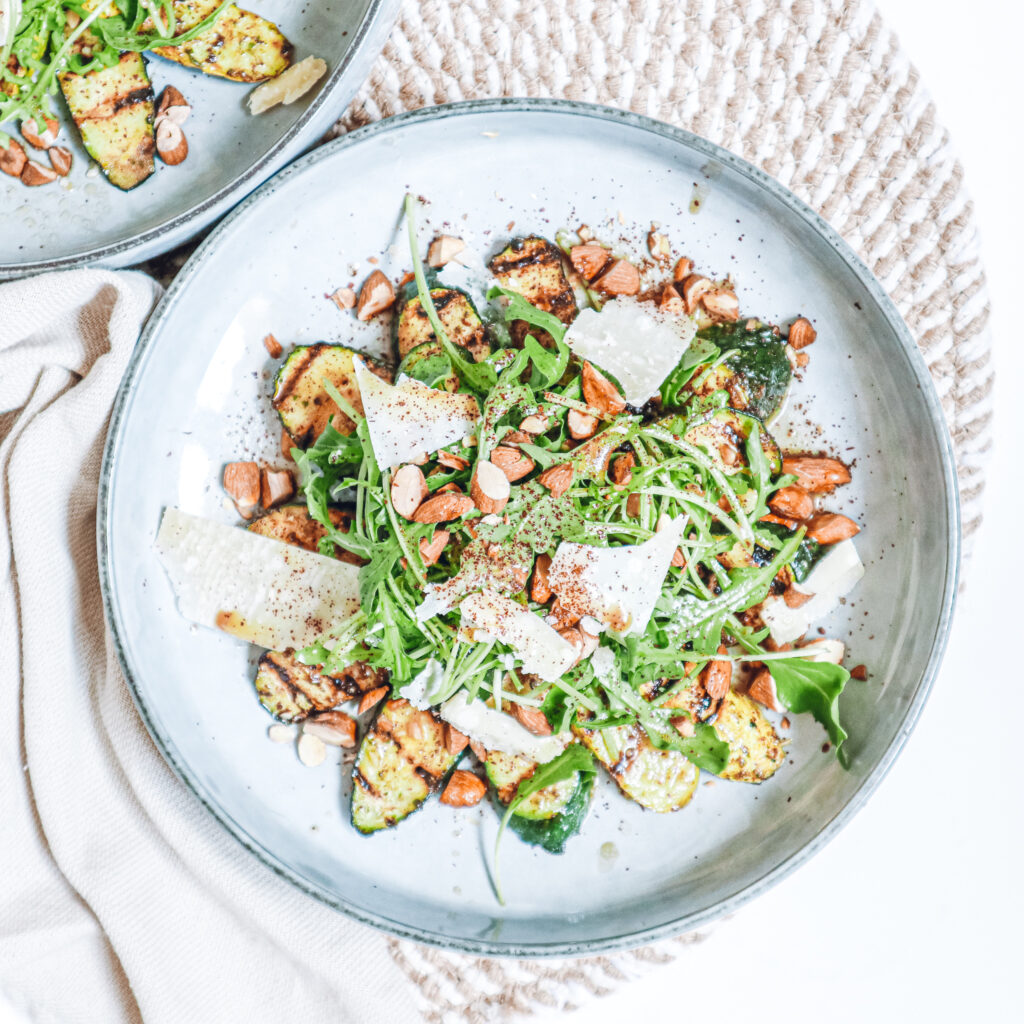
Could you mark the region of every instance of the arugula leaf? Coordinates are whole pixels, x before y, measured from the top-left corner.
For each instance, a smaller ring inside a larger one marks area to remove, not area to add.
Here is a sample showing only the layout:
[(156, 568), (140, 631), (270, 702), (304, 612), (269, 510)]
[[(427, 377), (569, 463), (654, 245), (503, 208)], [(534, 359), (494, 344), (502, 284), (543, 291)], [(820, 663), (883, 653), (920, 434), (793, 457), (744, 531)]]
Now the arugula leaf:
[(719, 737), (713, 726), (706, 723), (695, 723), (695, 733), (693, 737), (682, 737), (674, 728), (671, 733), (658, 729), (649, 722), (644, 722), (644, 728), (653, 745), (661, 749), (673, 749), (678, 751), (699, 768), (712, 774), (719, 775), (727, 766), (730, 754), (729, 744)]
[(691, 342), (678, 364), (662, 384), (660, 390), (663, 405), (666, 409), (681, 407), (690, 396), (683, 394), (683, 390), (698, 367), (706, 363), (710, 363), (719, 358), (721, 351), (715, 343), (697, 334)]
[(841, 666), (828, 662), (819, 662), (798, 658), (770, 660), (765, 663), (774, 679), (780, 701), (793, 713), (809, 712), (824, 727), (837, 750), (848, 736), (839, 721), (839, 698), (851, 674)]
[(518, 292), (495, 284), (486, 294), (489, 301), (501, 296), (509, 300), (505, 313), (505, 321), (523, 320), (546, 331), (558, 343), (562, 342), (567, 331), (566, 325), (553, 314), (539, 309)]
[(514, 797), (509, 803), (501, 820), (494, 848), (494, 888), (500, 904), (505, 905), (500, 879), (499, 858), (500, 844), (509, 821), (517, 809), (529, 796), (552, 785), (570, 778), (575, 774), (588, 775), (595, 775), (597, 770), (592, 753), (580, 743), (573, 743), (551, 761), (539, 766), (533, 775), (521, 782)]

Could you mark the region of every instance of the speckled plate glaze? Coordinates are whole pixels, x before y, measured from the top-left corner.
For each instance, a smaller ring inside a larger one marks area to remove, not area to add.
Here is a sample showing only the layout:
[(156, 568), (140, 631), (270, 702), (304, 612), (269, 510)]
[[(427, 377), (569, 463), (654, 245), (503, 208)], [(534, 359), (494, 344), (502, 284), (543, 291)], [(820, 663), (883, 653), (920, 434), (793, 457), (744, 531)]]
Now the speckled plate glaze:
[(0, 175), (0, 279), (91, 263), (117, 267), (136, 263), (167, 251), (193, 237), (326, 132), (341, 113), (367, 75), (397, 15), (399, 0), (323, 0), (302, 6), (283, 0), (254, 0), (248, 7), (275, 22), (295, 46), (295, 61), (312, 54), (325, 59), (329, 72), (305, 98), (255, 117), (250, 114), (245, 100), (253, 87), (207, 76), (151, 54), (147, 55), (149, 73), (156, 95), (168, 84), (178, 87), (194, 108), (185, 127), (190, 153), (183, 164), (170, 168), (157, 159), (156, 172), (136, 189), (123, 193), (90, 168), (90, 161), (60, 95), (53, 102), (63, 126), (61, 140), (74, 154), (70, 176), (46, 187), (28, 188), (6, 175)]
[[(243, 846), (287, 881), (337, 909), (392, 933), (462, 951), (523, 956), (594, 953), (681, 932), (735, 907), (794, 869), (848, 822), (892, 763), (920, 712), (942, 655), (955, 592), (960, 542), (952, 452), (936, 395), (912, 338), (883, 290), (844, 242), (816, 215), (772, 180), (734, 156), (694, 136), (632, 114), (570, 103), (515, 100), (439, 107), (375, 124), (314, 152), (283, 172), (235, 211), (194, 255), (154, 314), (127, 374), (111, 425), (102, 482), (99, 545), (107, 612), (127, 678), (152, 736), (183, 781)], [(587, 223), (603, 237), (643, 242), (652, 220), (706, 273), (735, 275), (743, 310), (782, 322), (804, 312), (821, 331), (781, 432), (811, 447), (826, 445), (856, 463), (854, 482), (835, 504), (867, 524), (857, 542), (868, 571), (854, 596), (827, 625), (871, 671), (869, 682), (851, 683), (841, 705), (849, 733), (849, 771), (821, 749), (825, 734), (809, 718), (794, 719), (787, 764), (761, 787), (706, 779), (688, 808), (665, 817), (642, 811), (603, 779), (580, 836), (554, 858), (507, 836), (502, 858), (507, 907), (494, 899), (485, 863), (498, 823), (492, 806), (457, 811), (433, 801), (393, 831), (364, 839), (348, 825), (348, 780), (335, 759), (315, 770), (302, 767), (290, 746), (273, 745), (250, 682), (256, 653), (224, 635), (192, 628), (180, 617), (152, 546), (162, 508), (171, 504), (230, 523), (218, 482), (222, 463), (241, 457), (273, 457), (280, 435), (268, 403), (274, 367), (260, 341), (268, 331), (287, 345), (323, 339), (381, 349), (384, 325), (359, 325), (324, 295), (369, 273), (371, 256), (392, 277), (408, 266), (399, 206), (408, 189), (429, 199), (420, 223), (422, 239), (439, 229), (462, 235), (482, 260), (510, 235)], [(703, 201), (697, 214), (690, 211), (695, 184)]]

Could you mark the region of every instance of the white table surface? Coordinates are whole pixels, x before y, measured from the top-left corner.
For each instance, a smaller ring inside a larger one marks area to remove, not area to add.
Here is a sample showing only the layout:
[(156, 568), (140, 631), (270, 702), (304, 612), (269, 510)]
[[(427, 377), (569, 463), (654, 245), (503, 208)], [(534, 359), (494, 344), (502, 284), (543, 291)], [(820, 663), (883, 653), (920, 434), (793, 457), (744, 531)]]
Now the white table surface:
[[(1024, 13), (1002, 0), (879, 0), (881, 9), (915, 61), (960, 152), (977, 208), (994, 306), (993, 327), (998, 369), (996, 427), (1000, 437), (990, 465), (984, 530), (979, 537), (941, 676), (924, 715), (902, 756), (870, 802), (840, 836), (800, 871), (711, 931), (704, 943), (689, 948), (676, 964), (575, 1013), (535, 1017), (536, 1024), (620, 1024), (665, 1014), (725, 1024), (767, 1016), (790, 1023), (1008, 1021), (1024, 1017), (1017, 990), (1024, 915), (1024, 802), (1020, 788), (1016, 697), (1024, 688), (1015, 642), (1024, 631), (1014, 625), (1024, 558), (1017, 516), (1024, 503), (1021, 444), (1014, 435), (1024, 377), (1024, 329), (1015, 322), (1024, 299), (1024, 216), (1020, 180), (1024, 159), (1020, 40), (1024, 32)], [(21, 1021), (0, 996), (0, 1024)]]

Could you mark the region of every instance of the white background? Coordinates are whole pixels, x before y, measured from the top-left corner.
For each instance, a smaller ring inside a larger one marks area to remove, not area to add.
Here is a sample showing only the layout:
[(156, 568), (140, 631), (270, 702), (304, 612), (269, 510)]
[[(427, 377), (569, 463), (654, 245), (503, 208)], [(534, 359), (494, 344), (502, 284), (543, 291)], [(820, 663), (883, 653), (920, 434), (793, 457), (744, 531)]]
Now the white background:
[[(704, 943), (687, 948), (677, 963), (573, 1015), (556, 1015), (563, 1024), (617, 1024), (663, 1016), (721, 1022), (769, 1018), (801, 1023), (1009, 1021), (1024, 1012), (1015, 994), (1024, 946), (1024, 802), (1019, 741), (1024, 674), (1017, 588), (1024, 580), (1022, 445), (1018, 428), (1024, 378), (1024, 203), (1021, 198), (1024, 161), (1023, 13), (1005, 0), (880, 0), (880, 7), (921, 72), (961, 155), (977, 208), (993, 302), (997, 369), (997, 446), (990, 464), (985, 526), (977, 543), (943, 671), (921, 721), (896, 766), (860, 815), (812, 862), (728, 921), (717, 923)], [(0, 1023), (17, 1019), (0, 1004)]]
[(564, 1024), (606, 1024), (661, 1019), (720, 1022), (782, 1020), (788, 1023), (1007, 1021), (1024, 1019), (1024, 1002), (1019, 993), (1024, 937), (1024, 827), (1018, 702), (1024, 693), (1024, 659), (1016, 653), (1024, 632), (1017, 618), (1024, 563), (1020, 513), (1024, 503), (1024, 450), (1017, 425), (1024, 408), (1024, 198), (1024, 89), (1020, 45), (1024, 22), (1019, 6), (1000, 0), (876, 0), (916, 64), (960, 153), (977, 210), (991, 291), (997, 374), (996, 449), (989, 465), (985, 523), (968, 570), (945, 664), (923, 717), (900, 758), (871, 801), (834, 841), (794, 875), (714, 929), (705, 943), (685, 949), (677, 963), (575, 1014), (556, 1017)]

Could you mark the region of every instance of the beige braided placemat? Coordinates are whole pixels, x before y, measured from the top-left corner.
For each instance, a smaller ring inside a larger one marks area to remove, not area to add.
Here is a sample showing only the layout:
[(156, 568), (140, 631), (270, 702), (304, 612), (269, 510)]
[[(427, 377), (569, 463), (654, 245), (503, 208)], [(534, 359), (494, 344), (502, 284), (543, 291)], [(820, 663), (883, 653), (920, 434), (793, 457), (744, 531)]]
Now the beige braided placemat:
[[(990, 444), (991, 386), (986, 285), (961, 167), (912, 66), (868, 0), (432, 0), (409, 0), (368, 80), (332, 134), (404, 111), (443, 102), (499, 96), (563, 97), (624, 107), (688, 129), (736, 152), (774, 176), (822, 214), (849, 241), (891, 294), (919, 343), (942, 400), (957, 453), (966, 548), (980, 523), (984, 460)], [(690, 935), (629, 953), (571, 961), (496, 961), (440, 952), (400, 940), (389, 943), (393, 957), (421, 992), (424, 1020), (439, 1024), (479, 1024), (541, 1009), (573, 1007), (610, 990), (654, 964), (669, 962), (700, 935)]]

